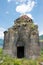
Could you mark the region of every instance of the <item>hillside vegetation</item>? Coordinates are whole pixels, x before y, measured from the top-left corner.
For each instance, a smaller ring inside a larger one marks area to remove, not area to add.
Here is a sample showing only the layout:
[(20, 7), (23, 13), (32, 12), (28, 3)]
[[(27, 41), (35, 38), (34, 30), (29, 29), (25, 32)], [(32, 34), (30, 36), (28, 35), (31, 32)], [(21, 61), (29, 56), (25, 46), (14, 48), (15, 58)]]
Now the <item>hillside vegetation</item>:
[(42, 42), (43, 40), (43, 35), (40, 35), (39, 38)]

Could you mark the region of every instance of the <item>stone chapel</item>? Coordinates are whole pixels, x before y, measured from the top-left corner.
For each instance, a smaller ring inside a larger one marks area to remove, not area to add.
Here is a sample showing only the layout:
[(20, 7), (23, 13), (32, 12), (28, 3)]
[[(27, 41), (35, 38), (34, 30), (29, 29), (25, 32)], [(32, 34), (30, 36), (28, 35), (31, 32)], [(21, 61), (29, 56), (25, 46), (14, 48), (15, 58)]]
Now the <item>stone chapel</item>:
[(40, 50), (39, 37), (38, 25), (35, 25), (32, 19), (27, 16), (28, 15), (24, 15), (20, 17), (14, 21), (14, 25), (11, 27), (6, 31), (4, 31), (4, 41), (3, 50), (3, 54), (7, 54), (15, 58), (35, 58), (39, 56), (40, 54)]

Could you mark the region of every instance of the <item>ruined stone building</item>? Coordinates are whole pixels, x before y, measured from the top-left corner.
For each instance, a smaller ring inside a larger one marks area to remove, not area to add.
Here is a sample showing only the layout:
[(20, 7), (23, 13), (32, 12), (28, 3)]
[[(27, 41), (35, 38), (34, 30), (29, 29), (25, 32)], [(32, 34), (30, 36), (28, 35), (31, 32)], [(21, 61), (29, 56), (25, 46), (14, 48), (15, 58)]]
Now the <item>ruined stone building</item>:
[(20, 17), (14, 21), (14, 25), (6, 31), (4, 33), (4, 39), (3, 52), (4, 54), (8, 54), (12, 56), (13, 57), (17, 58), (21, 58), (25, 57), (26, 58), (30, 58), (39, 56), (40, 49), (39, 38), (38, 26), (33, 23), (33, 20), (26, 15), (24, 15)]

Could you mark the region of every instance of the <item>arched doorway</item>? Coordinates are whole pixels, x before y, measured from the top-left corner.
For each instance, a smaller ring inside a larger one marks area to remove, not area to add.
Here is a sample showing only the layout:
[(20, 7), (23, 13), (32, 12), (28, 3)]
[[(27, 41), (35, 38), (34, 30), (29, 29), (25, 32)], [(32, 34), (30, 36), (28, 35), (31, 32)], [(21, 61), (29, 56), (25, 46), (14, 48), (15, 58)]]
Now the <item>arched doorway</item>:
[(17, 47), (17, 58), (23, 58), (24, 56), (24, 46), (21, 46)]
[(22, 37), (19, 35), (19, 37), (16, 43), (17, 51), (17, 58), (23, 58), (24, 56), (25, 47), (25, 43)]

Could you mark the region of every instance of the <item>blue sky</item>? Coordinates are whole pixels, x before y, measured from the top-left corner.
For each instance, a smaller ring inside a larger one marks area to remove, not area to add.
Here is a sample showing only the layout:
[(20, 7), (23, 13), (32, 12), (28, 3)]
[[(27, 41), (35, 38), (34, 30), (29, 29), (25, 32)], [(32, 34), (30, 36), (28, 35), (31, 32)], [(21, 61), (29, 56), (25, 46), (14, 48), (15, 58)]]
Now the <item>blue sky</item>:
[(33, 19), (34, 23), (38, 25), (39, 33), (39, 34), (43, 34), (43, 0), (0, 0), (0, 38), (3, 38), (4, 34), (3, 35), (4, 30), (6, 30), (14, 24), (14, 20), (18, 18), (20, 16), (24, 14), (28, 15), (29, 17)]

